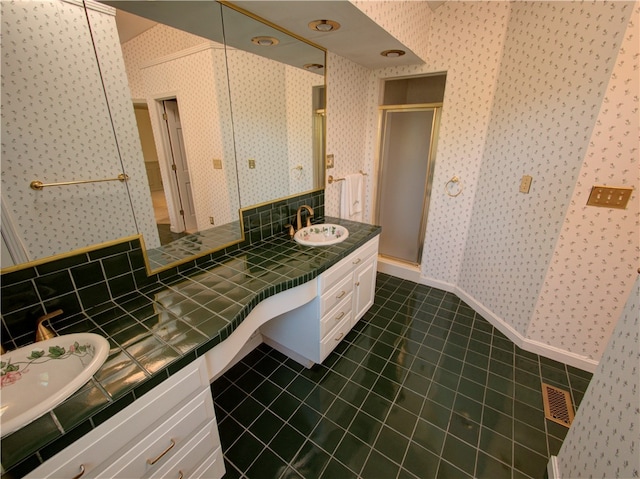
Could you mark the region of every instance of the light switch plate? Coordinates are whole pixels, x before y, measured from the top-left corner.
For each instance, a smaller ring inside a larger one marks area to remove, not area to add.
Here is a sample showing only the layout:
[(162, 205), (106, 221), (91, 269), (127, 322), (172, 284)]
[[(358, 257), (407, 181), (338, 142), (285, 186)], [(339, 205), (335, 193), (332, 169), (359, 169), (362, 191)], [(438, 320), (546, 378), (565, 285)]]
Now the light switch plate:
[(633, 188), (627, 187), (596, 186), (598, 185), (592, 187), (590, 195), (586, 205), (622, 209), (626, 209), (629, 200), (633, 192)]
[(522, 193), (529, 193), (532, 181), (532, 176), (527, 175), (523, 175), (520, 185), (519, 190)]
[(252, 159), (248, 159), (248, 165), (249, 169), (255, 169), (255, 159), (251, 158)]
[(334, 155), (332, 154), (328, 154), (326, 157), (326, 169), (334, 168)]
[(213, 159), (213, 168), (216, 169), (222, 169), (222, 160), (220, 159)]

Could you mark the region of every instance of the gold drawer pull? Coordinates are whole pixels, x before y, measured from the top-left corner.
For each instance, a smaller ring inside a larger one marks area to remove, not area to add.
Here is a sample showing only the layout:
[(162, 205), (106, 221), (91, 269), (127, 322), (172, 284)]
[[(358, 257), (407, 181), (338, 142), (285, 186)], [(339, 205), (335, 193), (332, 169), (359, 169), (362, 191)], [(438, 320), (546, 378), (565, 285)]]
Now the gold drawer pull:
[(179, 475), (178, 479), (183, 479), (184, 475), (182, 471), (180, 469), (179, 474)]
[(359, 259), (358, 257), (356, 260), (351, 263), (355, 265), (356, 265), (360, 263), (361, 261), (360, 257)]
[(83, 476), (83, 475), (85, 472), (85, 468), (83, 464), (80, 465), (80, 470), (79, 474), (78, 474), (71, 479), (78, 479)]
[(342, 312), (334, 319), (337, 321), (341, 320), (345, 315), (345, 314), (346, 313)]
[(360, 282), (356, 282), (355, 285), (357, 287), (361, 286), (360, 285)]
[(154, 459), (153, 460), (149, 459), (148, 458), (147, 462), (149, 465), (153, 465), (156, 463), (173, 448), (176, 444), (175, 440), (171, 439), (171, 443), (168, 448), (164, 450), (161, 454)]
[(340, 341), (344, 335), (344, 332), (341, 332), (339, 336), (333, 339), (336, 341)]
[(346, 295), (346, 291), (342, 290), (340, 294), (336, 296), (336, 299), (340, 299)]

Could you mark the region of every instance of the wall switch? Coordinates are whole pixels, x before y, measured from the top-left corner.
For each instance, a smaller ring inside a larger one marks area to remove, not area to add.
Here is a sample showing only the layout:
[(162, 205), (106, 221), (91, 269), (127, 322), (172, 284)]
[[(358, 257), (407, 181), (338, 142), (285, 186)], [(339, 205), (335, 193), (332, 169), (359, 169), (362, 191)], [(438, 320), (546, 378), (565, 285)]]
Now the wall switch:
[(334, 168), (334, 154), (328, 154), (326, 157), (326, 169)]
[(212, 216), (209, 217), (210, 224), (214, 225), (214, 217)]
[(220, 159), (213, 159), (213, 168), (216, 169), (222, 169), (222, 160)]
[(523, 176), (520, 183), (519, 191), (522, 193), (529, 193), (532, 181), (532, 176), (527, 175), (523, 175)]
[(586, 205), (622, 209), (626, 209), (629, 200), (633, 192), (633, 188), (629, 187), (593, 186)]
[(249, 159), (248, 160), (248, 165), (249, 169), (255, 169), (255, 159), (251, 158)]

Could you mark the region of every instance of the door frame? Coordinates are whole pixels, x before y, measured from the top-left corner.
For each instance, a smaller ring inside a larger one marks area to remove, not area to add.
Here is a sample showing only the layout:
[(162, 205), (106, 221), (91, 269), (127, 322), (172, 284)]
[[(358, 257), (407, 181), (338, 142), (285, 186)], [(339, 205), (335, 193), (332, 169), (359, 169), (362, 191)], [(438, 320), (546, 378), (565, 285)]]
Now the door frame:
[(418, 247), (418, 262), (413, 262), (379, 253), (380, 256), (404, 263), (418, 266), (422, 263), (422, 259), (429, 207), (432, 190), (436, 153), (443, 103), (435, 103), (409, 104), (403, 105), (378, 105), (378, 122), (377, 145), (375, 160), (374, 175), (376, 179), (372, 200), (373, 212), (372, 216), (375, 224), (380, 224), (379, 217), (381, 197), (379, 193), (381, 189), (384, 143), (384, 137), (385, 117), (387, 112), (418, 111), (433, 110), (434, 114), (432, 122), (425, 187), (422, 203), (422, 211), (419, 230)]

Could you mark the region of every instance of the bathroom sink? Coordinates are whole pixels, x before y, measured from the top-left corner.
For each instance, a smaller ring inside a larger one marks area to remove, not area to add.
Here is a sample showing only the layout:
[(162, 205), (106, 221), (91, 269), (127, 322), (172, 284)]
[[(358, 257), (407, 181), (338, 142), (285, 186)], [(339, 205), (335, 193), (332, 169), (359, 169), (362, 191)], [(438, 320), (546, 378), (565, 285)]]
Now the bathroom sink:
[(313, 225), (302, 228), (295, 233), (294, 240), (300, 244), (310, 246), (323, 246), (336, 244), (342, 242), (349, 237), (349, 231), (343, 226), (334, 224), (320, 224), (318, 225)]
[(83, 386), (104, 363), (109, 353), (110, 347), (108, 341), (102, 336), (92, 333), (76, 333), (61, 336), (31, 344), (4, 354), (0, 356), (1, 369), (0, 400), (0, 423), (2, 436), (9, 434), (36, 419), (62, 402)]

